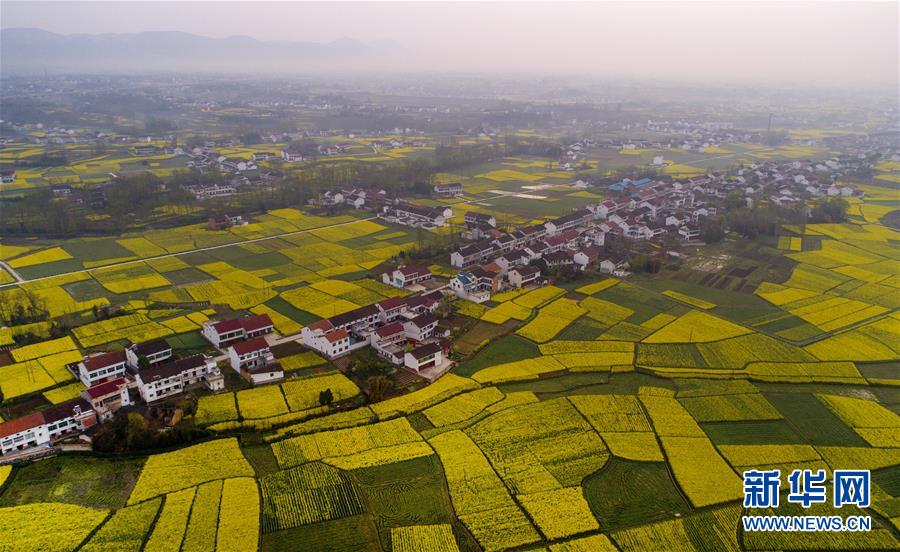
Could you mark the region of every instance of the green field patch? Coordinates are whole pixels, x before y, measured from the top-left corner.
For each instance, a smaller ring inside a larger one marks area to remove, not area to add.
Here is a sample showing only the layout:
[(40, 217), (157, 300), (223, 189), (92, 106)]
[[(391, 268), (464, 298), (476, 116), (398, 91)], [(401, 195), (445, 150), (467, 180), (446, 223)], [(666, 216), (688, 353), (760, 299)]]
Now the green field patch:
[(534, 343), (515, 334), (510, 334), (491, 342), (483, 348), (471, 359), (460, 364), (454, 371), (458, 375), (470, 376), (481, 369), (500, 364), (541, 356), (538, 347)]
[(613, 457), (604, 468), (586, 478), (583, 483), (584, 495), (603, 532), (668, 518), (676, 514), (683, 515), (691, 511), (691, 508), (673, 481), (665, 464), (661, 462), (636, 462)]
[(106, 259), (124, 258), (134, 256), (133, 252), (119, 244), (115, 238), (104, 238), (102, 239), (85, 239), (71, 240), (64, 243), (62, 247), (72, 255), (73, 257), (82, 261), (100, 261)]
[(280, 297), (274, 297), (263, 304), (300, 324), (307, 325), (314, 322), (320, 318), (301, 310), (295, 307)]
[(260, 541), (260, 552), (280, 552), (286, 550), (313, 550), (325, 552), (381, 552), (382, 548), (378, 544), (378, 535), (370, 515), (365, 514), (333, 520), (262, 534)]
[(143, 464), (144, 459), (107, 459), (84, 456), (58, 456), (17, 468), (15, 476), (0, 498), (0, 506), (12, 506), (36, 502), (61, 502), (97, 508), (120, 508), (124, 506)]
[(705, 433), (715, 445), (743, 445), (766, 444), (802, 444), (806, 441), (784, 420), (765, 420), (761, 421), (709, 422), (700, 423)]
[(84, 268), (80, 259), (67, 259), (58, 261), (36, 265), (21, 268), (17, 268), (16, 271), (20, 276), (26, 279), (32, 279), (78, 271)]
[(64, 285), (63, 287), (75, 301), (88, 301), (110, 296), (109, 292), (93, 279), (89, 279)]
[(821, 402), (814, 395), (807, 393), (766, 393), (765, 397), (781, 412), (787, 422), (797, 434), (801, 435), (812, 445), (862, 447), (867, 445), (865, 441), (846, 425)]
[(357, 491), (347, 475), (335, 468), (318, 462), (313, 462), (291, 469), (269, 474), (259, 478), (262, 500), (262, 517), (261, 528), (263, 532), (270, 532), (312, 523), (356, 515), (363, 512), (364, 508)]
[(436, 455), (368, 468), (353, 470), (350, 475), (362, 498), (367, 511), (371, 514), (385, 550), (390, 549), (390, 528), (411, 525), (430, 525), (446, 523), (454, 525), (454, 532), (474, 544), (474, 540), (460, 523), (456, 520), (444, 479), (443, 469)]

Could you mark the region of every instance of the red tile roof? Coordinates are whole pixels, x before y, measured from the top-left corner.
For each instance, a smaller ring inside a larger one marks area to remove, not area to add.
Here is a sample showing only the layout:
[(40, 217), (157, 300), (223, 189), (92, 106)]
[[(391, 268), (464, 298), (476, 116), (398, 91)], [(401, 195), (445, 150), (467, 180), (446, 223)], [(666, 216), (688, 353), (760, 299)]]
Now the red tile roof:
[(232, 345), (232, 347), (238, 355), (243, 355), (252, 352), (267, 349), (270, 347), (269, 346), (264, 337), (258, 337), (253, 339), (236, 343)]
[(113, 365), (125, 362), (125, 355), (124, 351), (117, 351), (99, 354), (88, 358), (84, 363), (85, 366), (88, 372), (93, 372), (107, 367)]
[(117, 379), (105, 382), (86, 389), (86, 392), (91, 399), (98, 399), (114, 393), (118, 393), (120, 391), (120, 387), (126, 383), (124, 378), (117, 378)]
[(348, 332), (343, 329), (338, 329), (333, 331), (326, 334), (325, 337), (329, 342), (333, 343), (342, 339), (348, 338), (349, 336)]
[(45, 423), (44, 417), (39, 411), (28, 415), (5, 422), (0, 424), (0, 438), (6, 437), (23, 431), (41, 426)]
[(319, 330), (328, 331), (334, 327), (332, 323), (327, 319), (322, 319), (307, 326), (310, 331), (314, 331)]
[(399, 322), (394, 322), (378, 328), (374, 331), (378, 336), (382, 338), (395, 335), (404, 332), (403, 325)]
[(380, 309), (384, 311), (389, 311), (400, 307), (404, 305), (406, 300), (402, 297), (394, 297), (382, 301), (376, 304)]
[(212, 326), (215, 331), (220, 335), (224, 333), (232, 332), (238, 330), (242, 328), (242, 324), (240, 319), (232, 319), (223, 321), (217, 323)]
[(268, 315), (264, 314), (262, 315), (251, 316), (241, 319), (242, 325), (246, 332), (254, 332), (269, 327), (273, 327), (274, 325), (272, 321)]
[(423, 266), (411, 265), (400, 267), (397, 269), (405, 276), (415, 276), (427, 274), (430, 274), (430, 270)]

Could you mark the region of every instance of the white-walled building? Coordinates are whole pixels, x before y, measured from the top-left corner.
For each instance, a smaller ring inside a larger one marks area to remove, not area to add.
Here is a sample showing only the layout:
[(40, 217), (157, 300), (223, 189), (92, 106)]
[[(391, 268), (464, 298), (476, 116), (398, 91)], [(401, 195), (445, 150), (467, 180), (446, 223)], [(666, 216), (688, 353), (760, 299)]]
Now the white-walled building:
[(431, 367), (440, 365), (443, 361), (443, 352), (441, 346), (436, 343), (429, 343), (418, 347), (404, 354), (404, 365), (408, 368), (417, 372)]
[(112, 419), (115, 413), (121, 408), (132, 404), (128, 390), (128, 384), (125, 378), (116, 378), (86, 389), (82, 393), (82, 397), (88, 401), (95, 412), (100, 422), (104, 422)]
[(333, 359), (339, 356), (350, 352), (350, 335), (345, 329), (337, 328), (327, 319), (323, 319), (307, 326), (302, 329), (301, 334), (304, 345), (319, 352), (328, 358)]
[(133, 344), (125, 349), (126, 359), (127, 366), (135, 370), (139, 369), (139, 361), (141, 357), (146, 358), (150, 366), (167, 360), (172, 357), (172, 348), (165, 340), (159, 339), (139, 344)]
[(223, 348), (231, 343), (267, 334), (274, 332), (274, 325), (268, 315), (257, 315), (222, 321), (208, 321), (203, 324), (201, 334), (217, 348)]
[(0, 423), (0, 453), (5, 454), (12, 452), (40, 446), (48, 446), (56, 439), (77, 433), (97, 423), (97, 418), (89, 403), (80, 397), (49, 408), (40, 412), (36, 412), (19, 418)]
[(87, 387), (91, 387), (99, 383), (124, 376), (126, 368), (126, 356), (124, 351), (102, 353), (86, 357), (78, 364), (78, 373), (80, 381)]
[(188, 386), (203, 382), (211, 391), (218, 391), (224, 389), (224, 378), (218, 368), (214, 359), (201, 354), (155, 365), (139, 372), (135, 378), (141, 398), (148, 403), (183, 393)]

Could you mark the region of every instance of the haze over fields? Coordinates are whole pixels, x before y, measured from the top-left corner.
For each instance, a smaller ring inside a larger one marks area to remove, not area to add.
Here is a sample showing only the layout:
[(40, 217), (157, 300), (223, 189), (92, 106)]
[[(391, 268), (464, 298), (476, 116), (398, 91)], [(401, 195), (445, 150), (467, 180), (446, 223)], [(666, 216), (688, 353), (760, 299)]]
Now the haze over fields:
[(95, 70), (191, 70), (246, 73), (320, 71), (446, 71), (561, 74), (672, 79), (694, 82), (709, 80), (789, 85), (802, 84), (854, 87), (895, 87), (898, 77), (898, 21), (900, 6), (897, 2), (845, 3), (652, 3), (417, 3), (121, 2), (12, 2), (2, 3), (2, 66), (8, 72)]

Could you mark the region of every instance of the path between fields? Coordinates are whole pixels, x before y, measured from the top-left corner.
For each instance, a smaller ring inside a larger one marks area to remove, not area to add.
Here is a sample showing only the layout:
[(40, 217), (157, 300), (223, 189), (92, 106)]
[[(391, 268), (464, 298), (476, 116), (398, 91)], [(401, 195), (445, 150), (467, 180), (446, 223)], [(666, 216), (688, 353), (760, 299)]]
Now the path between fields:
[[(371, 217), (300, 230), (296, 230), (259, 238), (248, 239), (224, 244), (194, 249), (173, 253), (120, 262), (97, 267), (83, 269), (46, 276), (28, 279), (23, 278), (6, 263), (0, 260), (0, 266), (7, 270), (18, 281), (0, 285), (0, 289), (10, 286), (26, 283), (35, 282), (68, 275), (84, 273), (90, 273), (100, 270), (105, 270), (160, 259), (175, 257), (192, 253), (214, 250), (249, 243), (254, 243), (282, 237), (312, 232), (323, 229), (332, 228), (364, 221), (372, 221), (379, 217), (373, 216)], [(450, 207), (490, 200), (499, 197), (496, 195), (492, 197), (466, 200), (447, 205)]]
[[(16, 281), (15, 283), (20, 283), (25, 281), (15, 270), (4, 261), (0, 261), (0, 267), (7, 272), (12, 276), (13, 276)], [(14, 285), (12, 283), (4, 285)]]

